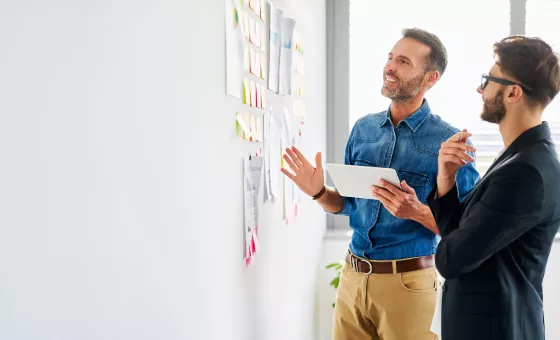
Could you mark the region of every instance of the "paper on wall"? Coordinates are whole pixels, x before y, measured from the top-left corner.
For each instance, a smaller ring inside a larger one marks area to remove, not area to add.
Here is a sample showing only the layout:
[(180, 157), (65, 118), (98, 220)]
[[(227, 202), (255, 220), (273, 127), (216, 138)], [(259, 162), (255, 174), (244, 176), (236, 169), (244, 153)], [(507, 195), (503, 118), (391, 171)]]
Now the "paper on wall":
[(243, 88), (243, 79), (244, 47), (243, 19), (241, 9), (234, 0), (225, 0), (226, 42), (226, 93), (236, 98), (241, 99)]
[(292, 71), (293, 51), (292, 47), (293, 39), (293, 34), (296, 23), (294, 19), (284, 17), (282, 20), (280, 39), (280, 56), (279, 79), (279, 95), (291, 95), (292, 81)]
[(283, 12), (271, 5), (270, 18), (270, 27), (269, 34), (270, 38), (269, 47), (269, 69), (268, 88), (272, 91), (278, 93), (279, 87), (279, 76), (280, 54), (280, 31), (281, 25), (283, 18)]

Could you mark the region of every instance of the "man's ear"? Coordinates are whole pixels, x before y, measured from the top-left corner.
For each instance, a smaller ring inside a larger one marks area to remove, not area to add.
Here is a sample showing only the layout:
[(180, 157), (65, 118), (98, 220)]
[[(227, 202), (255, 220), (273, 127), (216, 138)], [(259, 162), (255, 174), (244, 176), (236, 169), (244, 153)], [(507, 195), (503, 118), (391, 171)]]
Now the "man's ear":
[(514, 85), (513, 86), (512, 85), (507, 93), (507, 100), (510, 102), (517, 102), (521, 100), (523, 95), (523, 91), (520, 86)]
[(440, 79), (440, 75), (439, 71), (433, 70), (434, 71), (429, 71), (427, 74), (426, 85), (430, 88)]

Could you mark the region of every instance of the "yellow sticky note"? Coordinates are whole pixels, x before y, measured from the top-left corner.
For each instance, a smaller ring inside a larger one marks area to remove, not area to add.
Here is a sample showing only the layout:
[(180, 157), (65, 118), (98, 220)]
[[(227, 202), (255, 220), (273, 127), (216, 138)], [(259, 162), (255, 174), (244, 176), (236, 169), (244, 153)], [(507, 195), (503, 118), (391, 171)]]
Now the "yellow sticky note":
[(246, 79), (244, 79), (243, 88), (244, 86), (244, 104), (250, 104), (250, 94), (249, 81)]
[(242, 115), (239, 113), (237, 113), (236, 116), (236, 120), (238, 127), (242, 130), (240, 131), (244, 134), (244, 138), (245, 140), (245, 135), (248, 135), (250, 132), (249, 127), (246, 122)]

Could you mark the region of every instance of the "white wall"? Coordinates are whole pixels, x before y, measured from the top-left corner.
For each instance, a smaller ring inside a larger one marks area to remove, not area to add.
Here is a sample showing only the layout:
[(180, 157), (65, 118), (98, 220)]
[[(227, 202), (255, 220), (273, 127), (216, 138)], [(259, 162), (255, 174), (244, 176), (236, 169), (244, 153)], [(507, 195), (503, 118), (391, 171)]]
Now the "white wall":
[[(255, 266), (245, 269), (242, 263), (242, 185), (241, 158), (247, 146), (234, 135), (234, 117), (238, 101), (225, 96), (225, 57), (224, 0), (153, 0), (41, 1), (0, 1), (0, 276), (0, 339), (66, 340), (89, 339), (312, 339), (315, 279), (326, 215), (310, 201), (303, 199), (303, 214), (291, 226), (283, 226), (281, 204), (265, 207), (261, 214), (261, 249)], [(285, 0), (278, 3), (298, 20), (298, 29), (306, 41), (307, 114), (306, 151), (325, 151), (325, 3), (319, 0)]]

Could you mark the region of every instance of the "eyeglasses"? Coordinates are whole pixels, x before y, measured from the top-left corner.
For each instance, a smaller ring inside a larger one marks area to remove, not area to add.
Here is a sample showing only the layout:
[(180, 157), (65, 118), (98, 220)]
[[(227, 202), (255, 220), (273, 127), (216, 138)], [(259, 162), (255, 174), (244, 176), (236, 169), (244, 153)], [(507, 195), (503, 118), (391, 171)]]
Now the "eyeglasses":
[(481, 78), (481, 90), (484, 90), (487, 86), (490, 81), (492, 81), (502, 85), (516, 85), (520, 87), (527, 95), (531, 95), (532, 91), (526, 87), (518, 83), (508, 80), (491, 76), (484, 74)]

